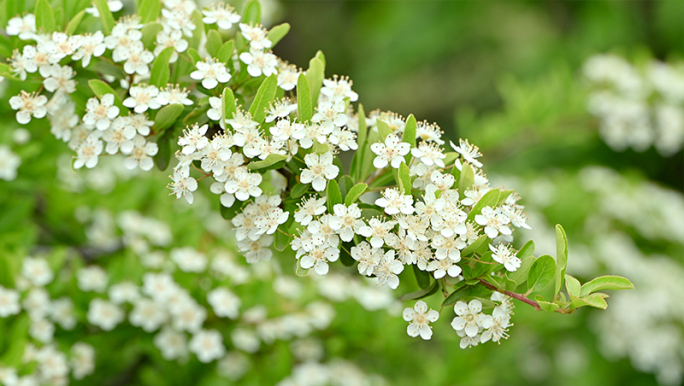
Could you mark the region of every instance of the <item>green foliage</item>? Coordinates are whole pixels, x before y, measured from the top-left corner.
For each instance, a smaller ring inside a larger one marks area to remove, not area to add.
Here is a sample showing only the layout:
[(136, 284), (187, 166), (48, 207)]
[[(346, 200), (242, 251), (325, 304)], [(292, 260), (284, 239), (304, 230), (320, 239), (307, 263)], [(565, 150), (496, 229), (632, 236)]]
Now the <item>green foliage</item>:
[(325, 65), (323, 61), (316, 57), (313, 57), (309, 62), (309, 67), (305, 73), (310, 89), (311, 98), (312, 102), (314, 101), (318, 101), (318, 98), (324, 77), (325, 69)]
[(142, 23), (152, 22), (158, 19), (160, 15), (161, 11), (161, 0), (140, 0), (137, 13), (140, 18)]
[(36, 30), (42, 30), (47, 33), (55, 31), (56, 29), (55, 12), (50, 4), (47, 0), (37, 0), (36, 3), (34, 12), (36, 21)]
[(364, 183), (358, 183), (351, 188), (346, 194), (345, 199), (345, 206), (349, 206), (357, 201), (366, 190), (368, 187), (368, 185)]
[(499, 189), (493, 189), (488, 192), (482, 197), (468, 214), (468, 220), (472, 222), (477, 214), (478, 216), (485, 207), (495, 207), (499, 201), (500, 193), (501, 193)]
[(290, 24), (284, 23), (279, 25), (272, 27), (267, 34), (267, 38), (272, 42), (272, 46), (274, 46), (281, 40), (286, 36), (290, 29)]
[(223, 44), (216, 55), (216, 58), (223, 63), (230, 64), (234, 50), (235, 42), (231, 39), (223, 43)]
[(103, 29), (106, 35), (110, 34), (114, 26), (115, 22), (114, 18), (110, 10), (106, 0), (93, 0), (93, 2), (97, 8), (99, 13), (102, 24)]
[(113, 94), (114, 98), (114, 104), (121, 109), (125, 111), (125, 107), (124, 107), (121, 99), (117, 93), (106, 83), (102, 81), (96, 79), (88, 80), (88, 84), (94, 93), (94, 94), (100, 98), (107, 94)]
[(262, 123), (266, 115), (266, 109), (275, 98), (277, 85), (277, 79), (276, 75), (271, 75), (265, 79), (259, 88), (249, 110), (249, 112), (255, 122)]
[(211, 30), (207, 32), (207, 37), (206, 48), (208, 53), (211, 57), (218, 58), (218, 54), (223, 44), (222, 38), (219, 32), (215, 30)]
[(552, 282), (554, 278), (556, 267), (556, 261), (550, 255), (542, 255), (533, 262), (530, 268), (527, 283), (529, 292), (534, 292), (542, 290)]
[(301, 122), (309, 122), (313, 115), (313, 111), (310, 88), (307, 78), (304, 74), (300, 74), (297, 83), (297, 101), (298, 117)]
[(76, 33), (85, 14), (84, 10), (76, 14), (68, 23), (65, 29), (65, 33), (68, 35), (72, 35)]
[(159, 133), (168, 128), (179, 118), (184, 109), (183, 105), (177, 104), (171, 104), (161, 108), (155, 117), (155, 126), (154, 124), (155, 131)]
[(460, 194), (462, 194), (474, 184), (474, 173), (471, 167), (467, 164), (463, 164), (462, 169), (460, 173), (460, 178), (458, 184), (458, 189)]
[(329, 213), (334, 213), (334, 206), (343, 202), (341, 193), (338, 184), (334, 179), (328, 182), (326, 193), (327, 200), (326, 201)]
[(161, 87), (165, 86), (168, 82), (170, 74), (169, 61), (174, 52), (174, 47), (167, 47), (160, 53), (154, 61), (152, 67), (150, 77), (149, 84), (154, 86)]
[(618, 276), (602, 276), (594, 279), (584, 284), (581, 288), (580, 297), (584, 297), (595, 292), (605, 290), (621, 290), (634, 289), (634, 285), (626, 278)]
[(242, 23), (249, 24), (259, 24), (261, 21), (261, 12), (262, 14), (261, 6), (258, 0), (250, 0), (246, 5), (243, 14)]
[(282, 166), (285, 163), (283, 161), (287, 159), (287, 157), (279, 154), (269, 154), (264, 160), (258, 161), (254, 161), (250, 162), (247, 166), (249, 170), (268, 170), (272, 169), (274, 165)]
[(557, 260), (555, 277), (555, 281), (554, 298), (558, 295), (563, 284), (563, 279), (564, 279), (567, 266), (568, 246), (566, 234), (562, 226), (559, 224), (555, 226), (556, 236), (556, 240)]

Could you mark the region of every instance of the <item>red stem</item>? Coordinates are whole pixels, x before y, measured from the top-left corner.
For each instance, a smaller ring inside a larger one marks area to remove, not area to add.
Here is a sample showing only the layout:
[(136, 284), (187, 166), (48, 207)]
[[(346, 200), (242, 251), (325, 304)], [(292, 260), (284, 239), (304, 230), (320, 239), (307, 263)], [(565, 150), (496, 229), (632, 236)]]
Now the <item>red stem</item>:
[(493, 285), (479, 278), (480, 283), (486, 287), (504, 294), (530, 305), (534, 307), (538, 311), (542, 310), (538, 303), (524, 296), (524, 295), (500, 289)]

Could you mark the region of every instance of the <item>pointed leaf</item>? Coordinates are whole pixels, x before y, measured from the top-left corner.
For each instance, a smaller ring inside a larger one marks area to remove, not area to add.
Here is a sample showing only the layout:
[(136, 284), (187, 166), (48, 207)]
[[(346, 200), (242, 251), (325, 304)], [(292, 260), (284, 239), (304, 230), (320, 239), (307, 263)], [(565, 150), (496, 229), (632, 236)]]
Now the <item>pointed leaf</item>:
[(412, 185), (409, 168), (406, 163), (401, 163), (398, 172), (399, 178), (398, 183), (403, 189), (403, 194), (407, 195), (411, 195)]
[(437, 281), (433, 281), (431, 285), (427, 288), (422, 290), (409, 293), (403, 295), (398, 298), (399, 301), (416, 300), (421, 299), (436, 293), (439, 288), (439, 285)]
[(310, 185), (311, 184), (305, 184), (297, 183), (292, 189), (291, 193), (291, 197), (295, 199), (301, 197), (309, 191)]
[(68, 35), (74, 35), (77, 30), (85, 14), (85, 10), (82, 10), (73, 17), (68, 23), (64, 32)]
[(340, 190), (338, 184), (336, 180), (329, 180), (326, 192), (327, 198), (326, 202), (330, 213), (332, 213), (335, 211), (333, 209), (335, 204), (340, 204), (343, 202)]
[(459, 184), (458, 187), (460, 196), (463, 196), (466, 190), (472, 187), (474, 183), (474, 173), (471, 167), (467, 164), (463, 164), (462, 167)]
[(380, 134), (381, 140), (382, 138), (383, 142), (388, 135), (393, 133), (391, 129), (387, 123), (379, 119), (376, 121), (376, 125)]
[(554, 298), (559, 293), (563, 283), (567, 266), (568, 248), (567, 237), (563, 227), (558, 223), (555, 228), (556, 232), (556, 251), (557, 255), (556, 258), (557, 262), (555, 275), (555, 279)]
[(247, 166), (249, 170), (258, 170), (266, 168), (271, 166), (279, 162), (286, 160), (287, 158), (286, 156), (278, 154), (269, 154), (264, 160), (258, 161), (254, 161), (250, 162)]
[(92, 0), (99, 12), (101, 21), (102, 21), (104, 34), (107, 35), (111, 34), (111, 32), (115, 24), (115, 21), (107, 3), (107, 0)]
[(617, 276), (602, 276), (594, 279), (582, 285), (580, 294), (581, 298), (597, 291), (608, 290), (623, 290), (634, 289), (634, 286), (629, 279), (623, 277)]
[(571, 276), (566, 274), (565, 277), (565, 282), (568, 293), (571, 297), (580, 297), (581, 285), (579, 281), (575, 278)]
[(170, 59), (174, 51), (174, 47), (167, 47), (160, 53), (154, 61), (151, 71), (149, 83), (150, 84), (161, 88), (167, 85), (170, 73), (169, 64)]
[(483, 196), (475, 205), (468, 215), (468, 221), (473, 221), (476, 215), (479, 215), (484, 208), (488, 206), (493, 208), (498, 202), (500, 193), (500, 189), (492, 189)]
[(225, 42), (221, 47), (216, 56), (218, 60), (225, 64), (229, 64), (232, 58), (234, 51), (234, 47), (235, 43), (232, 39)]
[(161, 11), (161, 4), (160, 0), (142, 0), (139, 2), (139, 6), (137, 10), (137, 13), (141, 20), (143, 24), (155, 21), (159, 18)]
[(165, 106), (159, 110), (155, 118), (154, 122), (154, 127), (156, 132), (158, 133), (166, 129), (172, 125), (176, 121), (183, 111), (185, 106), (176, 103)]
[(149, 50), (153, 50), (154, 46), (156, 42), (156, 36), (163, 28), (161, 24), (157, 22), (152, 22), (147, 24), (143, 27), (141, 31), (142, 35), (142, 42), (144, 47)]
[(309, 122), (313, 114), (313, 110), (310, 89), (309, 82), (304, 74), (300, 74), (297, 83), (297, 101), (298, 115), (300, 122)]
[(536, 300), (542, 310), (548, 312), (553, 312), (560, 308), (561, 307), (557, 304), (544, 301), (542, 297), (538, 295), (535, 300)]
[(290, 25), (288, 23), (285, 23), (272, 27), (268, 33), (267, 37), (272, 43), (271, 48), (277, 44), (280, 40), (286, 36), (290, 29)]
[(459, 287), (446, 298), (445, 299), (442, 304), (442, 307), (452, 306), (460, 300), (468, 296), (470, 291), (471, 287), (467, 285), (462, 281), (457, 284)]
[(554, 278), (556, 267), (556, 263), (552, 256), (546, 255), (542, 255), (533, 262), (529, 272), (527, 283), (528, 283), (528, 289), (536, 292), (541, 290), (548, 286)]
[(261, 123), (264, 121), (266, 114), (266, 109), (275, 98), (277, 86), (277, 76), (274, 74), (265, 79), (257, 91), (255, 98), (249, 110), (255, 122)]
[(224, 111), (224, 119), (232, 119), (234, 114), (236, 111), (235, 97), (232, 91), (228, 86), (223, 91), (222, 97), (223, 95)]
[(528, 276), (529, 271), (531, 267), (535, 260), (533, 253), (535, 248), (534, 242), (530, 240), (521, 248), (518, 252), (516, 256), (521, 260), (521, 265), (516, 271), (507, 273), (507, 277), (518, 285), (519, 285), (526, 281)]
[(488, 238), (486, 235), (482, 235), (471, 244), (469, 245), (461, 251), (461, 256), (466, 257), (468, 257), (474, 253), (481, 246), (485, 243)]
[(609, 295), (602, 293), (594, 293), (585, 296), (581, 298), (573, 298), (570, 304), (570, 309), (578, 308), (584, 306), (589, 306), (602, 309), (606, 309), (608, 305), (605, 299)]
[[(416, 138), (417, 126), (416, 119), (412, 113), (407, 119), (402, 139), (402, 141), (408, 143), (412, 149), (416, 147)], [(405, 157), (406, 163), (408, 164), (413, 156), (410, 151)]]
[(360, 183), (353, 186), (347, 193), (345, 199), (345, 205), (348, 206), (354, 203), (361, 197), (368, 187), (368, 185), (364, 183)]

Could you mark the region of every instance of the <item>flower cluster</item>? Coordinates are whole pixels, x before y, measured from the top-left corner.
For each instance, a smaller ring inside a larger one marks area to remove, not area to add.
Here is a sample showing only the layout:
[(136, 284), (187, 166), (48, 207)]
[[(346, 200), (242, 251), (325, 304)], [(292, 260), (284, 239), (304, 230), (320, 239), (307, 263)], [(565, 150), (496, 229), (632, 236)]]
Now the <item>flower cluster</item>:
[(644, 151), (653, 146), (664, 156), (669, 156), (679, 151), (684, 143), (684, 71), (681, 65), (673, 65), (656, 61), (649, 63), (643, 71), (619, 56), (606, 54), (592, 57), (585, 62), (583, 72), (593, 89), (588, 102), (589, 112), (601, 119), (600, 133), (604, 141), (613, 149), (619, 151), (629, 148), (639, 151)]

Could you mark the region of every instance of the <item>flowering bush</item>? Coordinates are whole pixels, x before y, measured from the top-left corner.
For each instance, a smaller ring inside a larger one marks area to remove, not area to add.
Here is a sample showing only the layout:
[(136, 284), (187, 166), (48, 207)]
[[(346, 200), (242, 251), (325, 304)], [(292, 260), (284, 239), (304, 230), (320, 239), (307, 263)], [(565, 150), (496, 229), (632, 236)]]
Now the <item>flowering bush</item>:
[[(583, 284), (566, 274), (567, 242), (563, 227), (556, 226), (556, 256), (535, 256), (532, 242), (517, 251), (510, 245), (516, 228), (530, 228), (516, 192), (491, 186), (481, 167), (479, 148), (462, 139), (447, 152), (438, 126), (378, 110), (366, 115), (348, 77), (325, 78), (326, 58), (319, 51), (305, 71), (276, 57), (270, 50), (291, 28), (286, 23), (267, 30), (261, 26), (259, 2), (249, 2), (241, 16), (224, 3), (200, 10), (193, 1), (142, 0), (137, 15), (113, 19), (119, 2), (94, 1), (99, 20), (86, 15), (86, 9), (72, 15), (54, 11), (46, 0), (38, 0), (33, 15), (13, 8), (6, 32), (12, 38), (2, 42), (10, 62), (0, 66), (0, 76), (24, 83), (25, 90), (9, 100), (20, 124), (47, 117), (52, 133), (75, 151), (74, 169), (99, 167), (101, 156), (123, 154), (126, 169), (168, 169), (173, 153), (177, 159), (170, 178), (170, 193), (192, 205), (201, 184), (217, 197), (221, 215), (233, 225), (238, 249), (251, 264), (272, 260), (275, 251), (295, 250), (295, 257), (284, 254), (299, 275), (332, 276), (330, 263), (338, 262), (393, 290), (411, 288), (405, 283), (412, 273), (419, 288), (398, 297), (401, 301), (419, 300), (402, 312), (410, 336), (429, 339), (443, 309), (452, 305), (455, 313), (451, 322), (463, 348), (507, 337), (514, 298), (542, 311), (569, 313), (582, 306), (607, 308), (605, 291), (632, 288), (629, 280), (609, 275)], [(204, 276), (210, 260), (202, 252), (180, 246), (170, 251), (170, 262), (181, 271), (177, 277), (161, 271), (162, 265), (148, 266), (109, 287), (107, 277), (117, 268), (94, 266), (73, 271), (79, 291), (104, 295), (89, 298), (83, 323), (109, 332), (125, 320), (147, 332), (159, 331), (154, 343), (166, 360), (184, 357), (189, 349), (201, 363), (227, 358), (218, 318), (236, 318), (241, 300), (223, 283)], [(66, 356), (55, 355), (51, 340), (54, 324), (74, 327), (67, 300), (52, 299), (42, 288), (55, 280), (48, 259), (23, 259), (20, 280), (5, 279), (0, 295), (0, 316), (18, 318), (13, 322), (42, 347), (29, 356), (22, 345), (8, 349), (2, 362), (11, 367), (37, 359), (41, 382), (64, 381)], [(135, 230), (128, 244), (133, 250), (140, 236), (165, 247), (161, 223), (121, 220)], [(260, 340), (274, 340), (272, 325), (266, 325), (259, 335), (231, 332), (232, 345), (249, 353), (257, 351)], [(296, 330), (285, 330), (285, 336), (295, 335), (304, 324), (310, 331), (328, 311), (297, 314)], [(444, 295), (440, 310), (431, 310), (421, 299), (437, 293)], [(92, 363), (92, 349), (73, 346), (75, 360)], [(9, 181), (16, 176), (17, 158), (11, 157), (1, 176)], [(73, 368), (75, 378), (93, 371), (87, 366)], [(236, 267), (224, 262), (223, 275), (234, 274)], [(138, 249), (135, 253), (155, 260), (151, 251)], [(62, 358), (57, 370), (45, 358)]]

